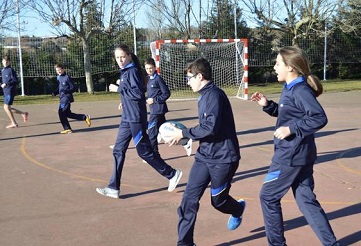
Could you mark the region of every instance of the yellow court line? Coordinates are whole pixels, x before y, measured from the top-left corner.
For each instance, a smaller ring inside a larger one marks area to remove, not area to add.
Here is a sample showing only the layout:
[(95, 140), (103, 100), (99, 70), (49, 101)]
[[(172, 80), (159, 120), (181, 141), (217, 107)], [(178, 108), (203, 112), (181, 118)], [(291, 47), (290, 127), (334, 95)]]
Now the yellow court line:
[[(78, 175), (57, 169), (49, 166), (36, 160), (29, 155), (26, 151), (26, 134), (24, 137), (23, 135), (21, 147), (20, 149), (23, 156), (31, 162), (40, 167), (71, 177), (77, 178), (93, 182), (96, 182), (107, 183), (106, 181), (98, 179), (88, 177), (84, 176)], [(131, 185), (123, 184), (122, 182), (122, 186), (133, 187), (142, 188), (140, 189), (147, 190), (151, 190), (151, 188), (148, 188)]]
[(46, 164), (40, 162), (31, 157), (26, 151), (26, 147), (25, 149), (26, 143), (26, 136), (23, 136), (22, 141), (21, 148), (21, 152), (26, 159), (27, 159), (36, 165), (43, 168), (60, 173), (64, 175), (82, 179), (94, 182), (101, 182), (105, 183), (106, 181), (98, 179), (91, 178), (84, 176), (78, 175), (60, 170), (46, 165)]

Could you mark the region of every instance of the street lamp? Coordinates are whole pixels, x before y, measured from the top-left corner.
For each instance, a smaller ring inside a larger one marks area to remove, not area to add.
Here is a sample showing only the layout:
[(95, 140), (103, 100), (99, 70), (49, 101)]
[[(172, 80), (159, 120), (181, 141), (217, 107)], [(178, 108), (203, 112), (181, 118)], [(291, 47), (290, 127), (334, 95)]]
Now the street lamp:
[(17, 22), (18, 28), (17, 27), (18, 32), (18, 43), (19, 61), (20, 74), (21, 84), (21, 96), (25, 96), (24, 89), (23, 69), (22, 64), (22, 60), (21, 43), (20, 25), (20, 19), (19, 15), (20, 11), (19, 5), (19, 1), (17, 0), (16, 3)]

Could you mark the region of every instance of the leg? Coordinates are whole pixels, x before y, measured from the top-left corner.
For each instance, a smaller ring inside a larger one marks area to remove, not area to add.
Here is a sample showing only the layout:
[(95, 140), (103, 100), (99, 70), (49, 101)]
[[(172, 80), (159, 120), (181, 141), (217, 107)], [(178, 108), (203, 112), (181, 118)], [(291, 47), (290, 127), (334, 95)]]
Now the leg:
[(66, 104), (60, 103), (59, 106), (58, 113), (60, 121), (65, 131), (66, 130), (71, 130), (71, 128), (69, 122), (67, 118), (69, 114), (70, 108), (70, 104)]
[(131, 127), (132, 134), (134, 143), (135, 144), (138, 155), (157, 171), (161, 175), (168, 179), (170, 179), (175, 175), (176, 171), (164, 161), (161, 157), (154, 153), (148, 136), (146, 132), (146, 124), (132, 122)]
[(4, 104), (4, 110), (9, 118), (11, 122), (11, 125), (8, 126), (15, 126), (16, 128), (17, 124), (17, 123), (14, 117), (13, 112), (11, 106), (12, 105)]
[(199, 201), (204, 193), (205, 190), (210, 181), (210, 177), (209, 173), (208, 168), (205, 164), (195, 161), (190, 171), (189, 178), (186, 188), (183, 195), (182, 201), (178, 209), (179, 220), (178, 225), (178, 246), (193, 246), (194, 228), (199, 207)]
[(68, 113), (67, 118), (75, 119), (81, 121), (85, 121), (86, 119), (86, 115), (84, 114), (77, 114), (72, 112), (71, 109), (71, 105), (69, 102), (69, 109)]
[(219, 211), (226, 214), (230, 214), (235, 217), (240, 217), (243, 213), (244, 207), (232, 197), (229, 194), (231, 186), (231, 182), (235, 172), (239, 166), (239, 162), (233, 162), (235, 163), (207, 164), (211, 178), (211, 198), (212, 206)]
[(161, 115), (150, 115), (149, 120), (148, 129), (148, 133), (149, 139), (151, 143), (152, 148), (155, 154), (159, 154), (158, 147), (158, 143), (157, 138), (159, 131), (159, 126), (165, 122), (165, 118), (164, 114)]
[(111, 177), (109, 182), (108, 187), (115, 190), (119, 190), (121, 181), (122, 171), (126, 155), (126, 152), (128, 148), (131, 138), (131, 132), (130, 128), (129, 123), (125, 122), (121, 122), (120, 127), (119, 125), (118, 135), (113, 149), (114, 165), (113, 173)]
[(280, 202), (282, 198), (287, 192), (300, 171), (302, 167), (292, 167), (284, 165), (280, 165), (272, 163), (264, 181), (263, 185), (260, 192), (260, 199), (264, 220), (266, 233), (269, 245), (276, 246), (286, 246), (286, 240), (284, 236), (284, 232), (282, 210)]
[(304, 167), (295, 181), (293, 187), (292, 185), (293, 192), (300, 210), (305, 217), (308, 223), (314, 231), (320, 240), (322, 245), (329, 246), (333, 245), (336, 241), (334, 234), (326, 215), (324, 211), (319, 203), (316, 198), (316, 196), (313, 191), (314, 187), (313, 170), (313, 165)]
[(4, 94), (4, 107), (3, 105), (4, 110), (9, 118), (12, 124), (7, 127), (12, 126), (16, 127), (17, 125), (17, 123), (15, 119), (13, 114), (11, 105), (13, 104), (14, 97), (15, 97), (14, 95), (10, 93), (11, 94)]

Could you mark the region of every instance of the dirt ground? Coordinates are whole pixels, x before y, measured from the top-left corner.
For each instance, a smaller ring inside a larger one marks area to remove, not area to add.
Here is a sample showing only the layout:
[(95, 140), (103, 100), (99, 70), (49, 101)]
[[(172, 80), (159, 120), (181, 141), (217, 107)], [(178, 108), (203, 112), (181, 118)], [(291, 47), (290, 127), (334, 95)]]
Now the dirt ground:
[[(62, 130), (57, 113), (57, 105), (37, 105), (13, 106), (29, 113), (29, 123), (23, 123), (18, 117), (19, 129), (4, 129), (9, 122), (4, 112), (0, 109), (0, 144), (2, 152), (0, 160), (0, 246), (114, 246), (176, 246), (178, 217), (177, 209), (187, 182), (189, 172), (198, 143), (194, 142), (192, 156), (188, 157), (181, 146), (160, 145), (160, 153), (170, 166), (184, 171), (179, 187), (170, 194), (167, 190), (168, 182), (139, 159), (133, 146), (128, 150), (123, 174), (121, 199), (106, 198), (97, 194), (94, 188), (106, 186), (112, 170), (113, 158), (109, 145), (114, 143), (120, 120), (117, 101), (108, 102), (73, 103), (72, 110), (78, 113), (89, 113), (92, 117), (92, 125), (89, 129), (85, 122), (71, 121), (74, 134), (62, 135), (58, 132)], [(327, 215), (338, 239), (345, 245), (361, 245), (361, 97), (361, 91), (336, 93), (325, 93), (319, 98), (329, 118), (329, 124), (316, 135), (319, 156), (314, 175), (316, 184), (315, 192)], [(256, 103), (237, 99), (231, 99), (241, 149), (242, 159), (233, 181), (230, 195), (247, 200), (247, 206), (241, 227), (234, 231), (227, 230), (228, 216), (217, 211), (210, 205), (209, 189), (202, 198), (195, 230), (195, 241), (198, 246), (216, 246), (236, 245), (259, 246), (267, 245), (258, 195), (273, 153), (273, 129), (276, 119), (266, 115)], [(316, 246), (321, 244), (302, 216), (290, 192), (282, 200), (285, 231), (288, 245), (293, 246), (305, 245)], [(169, 103), (170, 112), (166, 115), (168, 120), (177, 120), (189, 127), (197, 124), (197, 101), (174, 101)], [(270, 99), (278, 99), (276, 95)]]

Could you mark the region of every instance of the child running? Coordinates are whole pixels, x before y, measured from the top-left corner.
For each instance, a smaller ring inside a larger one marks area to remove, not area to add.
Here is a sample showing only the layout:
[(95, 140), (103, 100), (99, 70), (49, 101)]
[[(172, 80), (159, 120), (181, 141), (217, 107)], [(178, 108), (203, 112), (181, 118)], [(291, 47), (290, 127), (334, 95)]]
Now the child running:
[(342, 245), (336, 239), (326, 215), (313, 191), (314, 187), (313, 169), (317, 156), (315, 141), (315, 133), (326, 125), (328, 120), (322, 107), (316, 98), (323, 93), (322, 85), (317, 77), (311, 74), (307, 54), (301, 49), (294, 46), (280, 48), (274, 67), (279, 82), (283, 82), (284, 84), (279, 103), (269, 100), (262, 93), (256, 92), (251, 96), (251, 100), (256, 102), (263, 107), (263, 111), (277, 119), (274, 135), (274, 153), (269, 171), (265, 178), (260, 194), (260, 198), (268, 244), (272, 246), (286, 246), (286, 240), (284, 236), (284, 228), (281, 204), (281, 200), (291, 187), (299, 208), (323, 245), (328, 246), (338, 246)]
[(155, 170), (164, 177), (169, 180), (168, 191), (170, 192), (174, 190), (179, 182), (182, 175), (182, 172), (173, 168), (166, 163), (159, 155), (155, 153), (153, 149), (147, 133), (147, 113), (145, 93), (145, 79), (142, 73), (141, 66), (137, 56), (125, 45), (120, 45), (115, 48), (114, 53), (115, 59), (120, 69), (120, 81), (118, 91), (121, 97), (121, 102), (118, 108), (123, 111), (116, 141), (113, 148), (114, 166), (113, 173), (107, 187), (103, 188), (96, 188), (97, 192), (102, 195), (113, 198), (119, 198), (122, 173), (126, 155), (129, 144), (132, 139), (136, 148), (138, 155)]
[(65, 71), (63, 64), (55, 64), (54, 67), (58, 75), (57, 78), (59, 85), (56, 91), (51, 95), (55, 96), (59, 94), (60, 101), (59, 106), (58, 112), (59, 118), (64, 130), (59, 133), (62, 134), (68, 134), (72, 133), (72, 129), (68, 120), (68, 118), (75, 119), (81, 121), (85, 121), (89, 128), (91, 125), (91, 120), (90, 115), (86, 114), (76, 114), (71, 111), (71, 103), (74, 102), (73, 93), (74, 89), (74, 85), (69, 75)]
[(16, 128), (19, 126), (18, 125), (14, 117), (14, 113), (19, 114), (21, 114), (24, 122), (27, 122), (29, 113), (27, 112), (23, 112), (12, 107), (13, 102), (16, 95), (17, 86), (18, 82), (17, 76), (15, 70), (11, 67), (10, 63), (10, 57), (6, 55), (2, 58), (2, 60), (3, 68), (1, 73), (2, 77), (1, 89), (2, 88), (3, 89), (4, 99), (4, 110), (9, 118), (11, 122), (10, 124), (5, 127), (8, 129), (12, 128)]
[(231, 105), (225, 92), (215, 85), (212, 78), (212, 69), (210, 64), (205, 58), (200, 58), (188, 64), (185, 70), (188, 83), (194, 92), (198, 92), (200, 96), (198, 100), (198, 106), (199, 124), (193, 127), (181, 130), (176, 128), (174, 130), (173, 140), (169, 141), (171, 146), (184, 137), (199, 141), (199, 146), (196, 152), (194, 162), (190, 172), (186, 188), (184, 192), (182, 201), (178, 209), (179, 220), (178, 227), (178, 246), (194, 246), (194, 229), (199, 207), (199, 202), (210, 182), (211, 203), (214, 208), (223, 213), (230, 214), (227, 226), (229, 230), (234, 230), (240, 226), (245, 208), (246, 204), (243, 199), (236, 200), (229, 195), (232, 179), (239, 165), (240, 155), (239, 144), (235, 127), (234, 119)]

